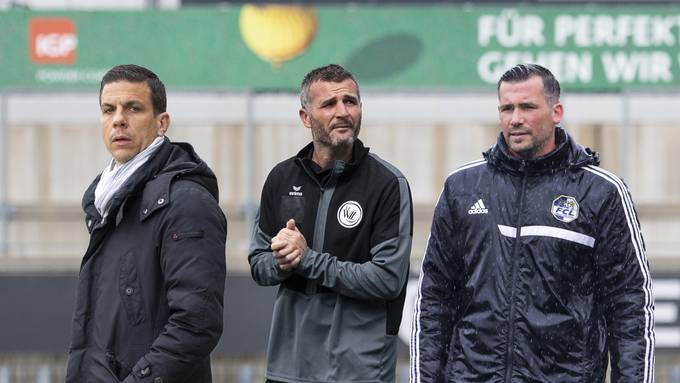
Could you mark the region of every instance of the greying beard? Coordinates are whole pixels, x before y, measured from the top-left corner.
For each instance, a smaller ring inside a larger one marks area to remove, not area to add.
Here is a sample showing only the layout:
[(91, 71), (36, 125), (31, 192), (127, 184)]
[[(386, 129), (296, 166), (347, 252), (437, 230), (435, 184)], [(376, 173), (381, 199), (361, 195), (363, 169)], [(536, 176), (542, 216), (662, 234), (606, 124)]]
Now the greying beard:
[(320, 138), (313, 130), (313, 140), (316, 142), (333, 151), (341, 151), (346, 148), (352, 146), (356, 138), (355, 134), (351, 137), (345, 139), (339, 140), (335, 140), (329, 135), (323, 135)]

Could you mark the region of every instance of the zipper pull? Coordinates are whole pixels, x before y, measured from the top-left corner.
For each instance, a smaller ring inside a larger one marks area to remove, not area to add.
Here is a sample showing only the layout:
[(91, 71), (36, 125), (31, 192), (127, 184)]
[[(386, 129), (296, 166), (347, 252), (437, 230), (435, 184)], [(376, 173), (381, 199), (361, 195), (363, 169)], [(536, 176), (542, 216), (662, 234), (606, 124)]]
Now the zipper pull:
[(526, 161), (524, 160), (522, 160), (520, 165), (519, 170), (520, 172), (524, 172), (526, 167)]

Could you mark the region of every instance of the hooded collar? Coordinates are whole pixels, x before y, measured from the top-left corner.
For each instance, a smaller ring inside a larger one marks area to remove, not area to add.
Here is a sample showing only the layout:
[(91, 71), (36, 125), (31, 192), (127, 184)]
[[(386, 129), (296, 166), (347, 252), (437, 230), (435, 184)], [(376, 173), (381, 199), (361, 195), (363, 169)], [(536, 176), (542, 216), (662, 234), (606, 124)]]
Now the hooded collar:
[(515, 157), (510, 154), (506, 143), (502, 133), (500, 133), (496, 144), (483, 154), (485, 158), (491, 165), (499, 169), (510, 173), (535, 175), (542, 174), (551, 174), (570, 169), (573, 170), (588, 165), (599, 165), (599, 157), (598, 153), (594, 152), (589, 148), (585, 148), (575, 142), (573, 138), (562, 128), (556, 125), (555, 130), (556, 149), (551, 152), (543, 156), (533, 159), (527, 160)]
[[(170, 202), (170, 186), (173, 180), (180, 177), (184, 179), (188, 179), (203, 186), (218, 200), (218, 185), (215, 175), (207, 165), (195, 152), (192, 146), (187, 143), (173, 143), (166, 138), (151, 159), (130, 177), (111, 200), (111, 215), (116, 214), (116, 225), (122, 220), (123, 206), (129, 197), (141, 194), (142, 204), (141, 202), (140, 220), (144, 219), (160, 208), (167, 206)], [(99, 222), (101, 218), (94, 205), (94, 192), (101, 176), (98, 176), (83, 195), (82, 206), (87, 216), (88, 227), (90, 231), (95, 227), (94, 222)]]

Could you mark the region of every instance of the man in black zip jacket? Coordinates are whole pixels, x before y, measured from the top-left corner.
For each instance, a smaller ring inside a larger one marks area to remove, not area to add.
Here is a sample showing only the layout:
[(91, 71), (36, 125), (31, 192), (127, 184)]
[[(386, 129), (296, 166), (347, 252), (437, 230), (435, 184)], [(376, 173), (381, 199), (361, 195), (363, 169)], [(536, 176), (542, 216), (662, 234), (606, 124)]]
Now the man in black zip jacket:
[(654, 377), (654, 337), (652, 285), (642, 237), (632, 200), (623, 181), (599, 167), (597, 155), (575, 143), (565, 131), (557, 126), (563, 115), (559, 84), (548, 70), (538, 65), (517, 65), (504, 74), (498, 84), (499, 113), (501, 132), (496, 145), (486, 152), (483, 159), (462, 166), (449, 176), (436, 206), (429, 239), (423, 261), (413, 324), (411, 347), (411, 382), (589, 382), (605, 382), (608, 363), (611, 367), (611, 383), (649, 383)]
[(300, 117), (303, 125), (311, 130), (313, 141), (293, 157), (277, 165), (270, 173), (263, 188), (259, 216), (255, 226), (249, 258), (253, 278), (260, 285), (279, 285), (268, 344), (266, 378), (273, 382), (345, 382), (382, 383), (395, 381), (397, 335), (404, 301), (412, 237), (412, 212), (409, 186), (403, 175), (396, 168), (370, 152), (357, 137), (361, 126), (361, 105), (358, 86), (353, 76), (339, 65), (329, 65), (307, 73), (302, 85)]
[(225, 274), (226, 219), (218, 204), (218, 189), (215, 175), (189, 144), (172, 142), (164, 135), (170, 124), (164, 85), (156, 75), (148, 69), (134, 65), (119, 65), (104, 74), (100, 90), (101, 125), (104, 142), (112, 158), (83, 195), (83, 204), (90, 241), (80, 267), (66, 378), (67, 383), (143, 382), (154, 383), (211, 383), (210, 353), (217, 343), (222, 332), (223, 301)]

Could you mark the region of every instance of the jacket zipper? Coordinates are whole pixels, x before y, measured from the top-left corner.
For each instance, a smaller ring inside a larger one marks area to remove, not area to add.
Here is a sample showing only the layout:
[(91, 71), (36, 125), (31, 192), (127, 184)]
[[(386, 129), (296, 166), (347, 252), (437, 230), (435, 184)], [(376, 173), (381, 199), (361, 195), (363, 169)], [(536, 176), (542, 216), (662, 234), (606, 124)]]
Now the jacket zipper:
[[(325, 230), (328, 219), (328, 210), (335, 187), (340, 174), (335, 163), (328, 180), (324, 186), (319, 185), (320, 187), (320, 195), (317, 207), (317, 213), (314, 225), (314, 237), (312, 243), (312, 249), (322, 253), (325, 240)], [(305, 290), (307, 294), (313, 294), (317, 292), (318, 288), (318, 282), (314, 280), (308, 280), (306, 284)], [(324, 198), (328, 194), (331, 196)], [(321, 214), (324, 210), (326, 214)]]
[(512, 368), (514, 356), (514, 323), (515, 307), (516, 273), (516, 265), (520, 247), (520, 238), (522, 222), (522, 212), (527, 179), (527, 174), (525, 170), (526, 162), (522, 161), (519, 170), (523, 172), (521, 188), (518, 197), (518, 209), (515, 240), (511, 254), (511, 269), (510, 278), (511, 285), (510, 302), (508, 322), (507, 350), (505, 378), (505, 383), (510, 383), (512, 378)]

